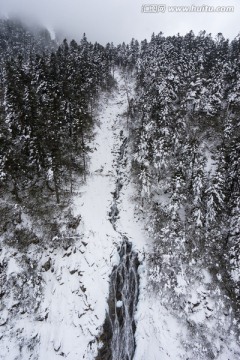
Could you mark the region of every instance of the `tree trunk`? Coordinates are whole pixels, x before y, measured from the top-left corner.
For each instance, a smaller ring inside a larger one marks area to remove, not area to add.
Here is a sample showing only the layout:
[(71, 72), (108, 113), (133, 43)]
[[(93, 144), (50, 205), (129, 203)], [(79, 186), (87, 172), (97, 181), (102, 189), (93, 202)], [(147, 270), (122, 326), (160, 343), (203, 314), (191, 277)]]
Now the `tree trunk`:
[(60, 202), (59, 188), (57, 182), (57, 177), (55, 171), (54, 174), (53, 178), (54, 182), (54, 186), (55, 192), (57, 203), (58, 205)]
[(83, 156), (84, 172), (84, 181), (86, 181), (86, 164), (85, 151), (85, 147), (83, 134), (83, 132), (81, 136), (82, 144), (82, 150)]

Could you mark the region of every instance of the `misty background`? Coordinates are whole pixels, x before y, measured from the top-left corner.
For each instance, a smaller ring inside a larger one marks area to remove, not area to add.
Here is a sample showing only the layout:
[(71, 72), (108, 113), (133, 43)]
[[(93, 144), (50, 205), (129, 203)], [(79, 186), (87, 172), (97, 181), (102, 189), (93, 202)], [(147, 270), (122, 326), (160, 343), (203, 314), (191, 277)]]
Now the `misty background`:
[[(158, 33), (161, 31), (166, 35), (173, 35), (179, 33), (183, 35), (191, 30), (196, 34), (201, 30), (205, 30), (214, 36), (220, 32), (226, 37), (232, 39), (240, 33), (239, 19), (240, 11), (240, 2), (236, 0), (212, 0), (202, 1), (198, 0), (194, 1), (184, 0), (166, 0), (154, 2), (144, 2), (144, 0), (136, 0), (132, 1), (126, 0), (54, 0), (0, 0), (0, 12), (1, 16), (10, 16), (19, 17), (32, 23), (40, 23), (45, 26), (50, 30), (54, 30), (61, 33), (62, 37), (75, 38), (78, 42), (85, 31), (88, 39), (93, 42), (97, 41), (103, 44), (113, 41), (116, 44), (124, 41), (128, 42), (133, 38), (140, 40), (150, 39), (152, 32)], [(194, 5), (199, 6), (203, 5), (214, 6), (234, 6), (234, 12), (228, 13), (166, 13), (149, 14), (141, 12), (142, 4), (160, 4), (181, 6)]]

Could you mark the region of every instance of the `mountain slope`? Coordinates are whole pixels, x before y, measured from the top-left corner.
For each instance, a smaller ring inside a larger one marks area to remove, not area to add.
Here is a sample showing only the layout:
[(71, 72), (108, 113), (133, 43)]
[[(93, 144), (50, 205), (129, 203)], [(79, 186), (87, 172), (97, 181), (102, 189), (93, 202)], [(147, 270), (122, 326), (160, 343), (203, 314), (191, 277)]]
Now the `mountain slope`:
[[(127, 238), (138, 257), (139, 288), (137, 310), (133, 315), (136, 326), (135, 338), (136, 346), (134, 360), (175, 359), (229, 359), (234, 360), (239, 358), (239, 349), (231, 329), (233, 323), (231, 306), (227, 312), (223, 294), (219, 287), (215, 285), (208, 271), (201, 264), (187, 263), (169, 248), (169, 256), (165, 256), (162, 268), (168, 271), (167, 265), (172, 255), (182, 270), (176, 275), (178, 280), (174, 287), (166, 281), (163, 288), (153, 288), (150, 281), (154, 273), (151, 261), (154, 249), (150, 226), (151, 210), (140, 205), (137, 179), (131, 174), (133, 155), (132, 142), (129, 136), (127, 112), (129, 95), (133, 96), (134, 81), (118, 73), (116, 77), (119, 87), (110, 95), (103, 95), (99, 103), (99, 108), (96, 117), (95, 139), (91, 146), (92, 150), (88, 175), (85, 184), (79, 183), (79, 187), (72, 200), (72, 211), (73, 215), (72, 234), (64, 238), (56, 235), (51, 244), (40, 250), (38, 244), (31, 244), (24, 255), (27, 260), (23, 261), (23, 255), (12, 247), (4, 246), (1, 252), (0, 259), (2, 266), (2, 295), (0, 331), (1, 347), (0, 358), (10, 360), (25, 359), (55, 360), (61, 356), (69, 360), (86, 359), (95, 359), (99, 352), (99, 347), (104, 347), (104, 322), (109, 309), (109, 292), (112, 270), (123, 261), (118, 250), (121, 246), (123, 239)], [(116, 301), (115, 307), (121, 308), (126, 305)], [(114, 355), (113, 359), (124, 360), (118, 355)], [(175, 297), (170, 301), (169, 294)], [(26, 216), (25, 223), (30, 222)]]

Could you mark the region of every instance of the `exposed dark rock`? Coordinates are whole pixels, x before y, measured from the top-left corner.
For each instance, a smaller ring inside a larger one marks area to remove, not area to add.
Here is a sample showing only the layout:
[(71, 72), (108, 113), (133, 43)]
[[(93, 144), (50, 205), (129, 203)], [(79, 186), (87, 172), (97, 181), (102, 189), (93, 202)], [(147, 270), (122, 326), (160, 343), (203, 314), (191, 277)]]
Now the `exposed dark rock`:
[(46, 271), (48, 271), (51, 267), (51, 258), (49, 258), (42, 266), (42, 268)]
[(71, 275), (72, 275), (78, 271), (77, 269), (74, 269), (69, 271)]

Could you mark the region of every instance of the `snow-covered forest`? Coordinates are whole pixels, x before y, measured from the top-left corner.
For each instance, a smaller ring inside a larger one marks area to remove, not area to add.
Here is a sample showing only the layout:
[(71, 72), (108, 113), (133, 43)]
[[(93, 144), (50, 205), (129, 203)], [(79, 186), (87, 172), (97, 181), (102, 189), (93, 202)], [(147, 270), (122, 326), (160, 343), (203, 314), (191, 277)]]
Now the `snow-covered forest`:
[(30, 29), (16, 20), (0, 20), (0, 321), (0, 360), (54, 360), (62, 357), (70, 360), (89, 359), (104, 360), (207, 359), (236, 360), (240, 358), (240, 71), (240, 36), (229, 42), (220, 32), (215, 39), (203, 30), (197, 35), (191, 32), (183, 36), (152, 35), (151, 41), (101, 45), (89, 42), (84, 34), (80, 42), (52, 40), (48, 30), (41, 28)]

